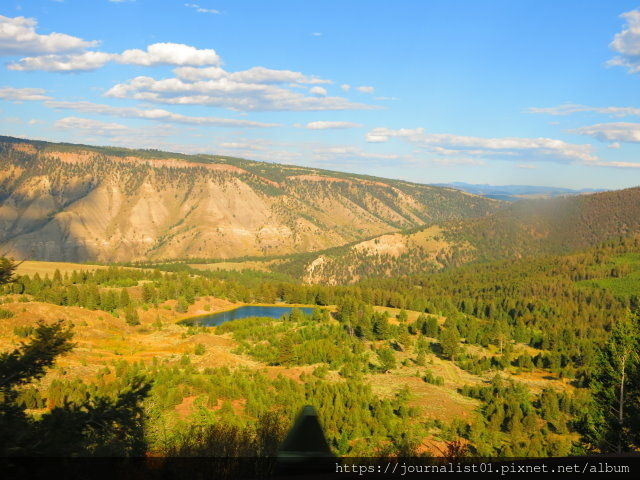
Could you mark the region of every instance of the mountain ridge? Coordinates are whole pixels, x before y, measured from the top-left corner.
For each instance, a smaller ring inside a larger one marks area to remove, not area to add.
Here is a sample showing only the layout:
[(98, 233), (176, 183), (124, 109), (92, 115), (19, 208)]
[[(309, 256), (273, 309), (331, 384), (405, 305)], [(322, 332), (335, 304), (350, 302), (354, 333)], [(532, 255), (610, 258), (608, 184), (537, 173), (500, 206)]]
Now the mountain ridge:
[(229, 258), (297, 253), (326, 249), (381, 234), (429, 225), (448, 220), (487, 215), (501, 208), (501, 203), (449, 189), (380, 178), (211, 155), (189, 155), (166, 152), (54, 143), (0, 136), (0, 249), (17, 258), (69, 261), (129, 261), (174, 258)]

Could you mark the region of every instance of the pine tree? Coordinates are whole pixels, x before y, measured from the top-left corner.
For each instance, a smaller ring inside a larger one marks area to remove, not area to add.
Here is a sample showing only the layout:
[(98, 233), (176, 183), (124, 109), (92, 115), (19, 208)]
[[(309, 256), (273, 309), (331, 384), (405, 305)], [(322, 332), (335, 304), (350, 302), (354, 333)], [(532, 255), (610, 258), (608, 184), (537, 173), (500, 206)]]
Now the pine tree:
[(138, 313), (135, 307), (131, 306), (126, 307), (125, 310), (125, 319), (126, 323), (132, 326), (139, 325), (140, 323)]
[(387, 347), (382, 347), (376, 351), (380, 364), (380, 368), (383, 373), (385, 373), (392, 369), (396, 368), (396, 361), (394, 352), (391, 348)]
[(122, 288), (120, 292), (119, 301), (119, 307), (122, 308), (128, 307), (130, 303), (131, 303), (129, 294), (127, 289), (126, 288)]
[(632, 426), (640, 410), (639, 399), (640, 387), (638, 377), (640, 373), (638, 358), (639, 338), (638, 317), (628, 316), (615, 323), (608, 341), (600, 352), (596, 371), (591, 382), (592, 400), (591, 407), (580, 423), (580, 429), (587, 447), (606, 453), (628, 451), (637, 441), (637, 429)]
[(442, 349), (443, 354), (448, 357), (452, 360), (454, 360), (460, 350), (460, 336), (458, 332), (457, 328), (452, 326), (446, 329), (442, 332), (440, 342)]
[(14, 262), (4, 257), (0, 257), (0, 285), (12, 282), (13, 280), (13, 275), (15, 270), (17, 266)]

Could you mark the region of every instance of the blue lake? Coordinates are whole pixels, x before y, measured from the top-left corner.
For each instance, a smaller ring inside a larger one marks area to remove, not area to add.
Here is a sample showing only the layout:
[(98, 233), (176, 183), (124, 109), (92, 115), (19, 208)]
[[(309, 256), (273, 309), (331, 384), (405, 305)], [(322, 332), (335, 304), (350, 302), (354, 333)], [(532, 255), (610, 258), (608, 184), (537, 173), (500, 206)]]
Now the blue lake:
[(293, 308), (297, 308), (306, 314), (312, 314), (313, 308), (306, 307), (285, 307), (263, 306), (244, 306), (231, 310), (192, 318), (182, 321), (185, 323), (202, 326), (217, 326), (230, 321), (251, 317), (268, 317), (278, 319), (284, 315), (290, 313)]

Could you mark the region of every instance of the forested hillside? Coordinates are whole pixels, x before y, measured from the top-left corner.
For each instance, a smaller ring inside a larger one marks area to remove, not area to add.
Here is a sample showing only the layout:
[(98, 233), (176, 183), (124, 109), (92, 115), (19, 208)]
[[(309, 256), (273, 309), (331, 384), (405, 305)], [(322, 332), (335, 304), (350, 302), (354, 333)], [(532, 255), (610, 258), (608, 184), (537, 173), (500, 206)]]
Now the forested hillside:
[(516, 259), (547, 254), (563, 254), (589, 247), (618, 236), (640, 233), (640, 187), (623, 190), (549, 199), (519, 201), (489, 216), (446, 222), (441, 225), (415, 229), (408, 232), (382, 236), (344, 248), (331, 250), (318, 255), (291, 260), (275, 268), (315, 283), (327, 282), (334, 283), (354, 282), (362, 278), (394, 276), (437, 271), (475, 261), (487, 261), (505, 259)]
[(193, 156), (161, 152), (28, 141), (2, 137), (0, 143), (0, 249), (15, 258), (74, 261), (119, 261), (180, 258), (221, 258), (274, 255), (320, 250), (393, 231), (455, 219), (486, 215), (500, 208), (501, 203), (449, 189), (314, 169), (256, 162), (233, 158), (203, 155)]
[[(43, 276), (21, 276), (2, 287), (2, 350), (10, 350), (11, 342), (41, 333), (34, 320), (64, 319), (73, 328), (78, 345), (43, 381), (12, 390), (6, 400), (13, 408), (47, 420), (54, 413), (91, 411), (93, 398), (115, 399), (129, 391), (138, 378), (148, 379), (147, 396), (132, 396), (127, 412), (144, 410), (144, 417), (135, 417), (136, 445), (111, 443), (108, 448), (144, 448), (156, 455), (200, 455), (213, 447), (228, 455), (270, 455), (299, 408), (307, 402), (316, 407), (333, 451), (339, 455), (438, 454), (457, 445), (456, 455), (503, 456), (562, 456), (575, 453), (637, 450), (638, 435), (633, 426), (638, 414), (638, 358), (621, 354), (637, 349), (640, 259), (640, 237), (620, 238), (576, 254), (466, 265), (448, 272), (364, 281), (352, 286), (305, 285), (242, 274), (228, 279), (213, 271), (196, 275), (147, 269), (115, 268)], [(243, 319), (212, 328), (175, 324), (180, 316), (237, 302), (279, 302), (318, 305), (311, 316), (296, 310), (280, 319)], [(88, 451), (66, 438), (63, 443), (41, 444), (42, 453), (67, 452), (101, 453), (94, 443)], [(18, 440), (7, 434), (6, 446)], [(144, 437), (139, 428), (144, 419)]]

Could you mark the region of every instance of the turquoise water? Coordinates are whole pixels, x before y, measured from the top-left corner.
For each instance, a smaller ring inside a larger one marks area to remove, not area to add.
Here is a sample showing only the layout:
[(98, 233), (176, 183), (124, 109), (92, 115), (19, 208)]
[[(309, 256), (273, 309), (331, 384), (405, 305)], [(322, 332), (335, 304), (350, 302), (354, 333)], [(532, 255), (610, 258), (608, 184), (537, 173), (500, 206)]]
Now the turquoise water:
[(251, 317), (268, 317), (278, 319), (284, 315), (290, 313), (293, 308), (297, 308), (306, 314), (311, 314), (314, 308), (302, 307), (284, 307), (262, 306), (243, 306), (230, 311), (226, 311), (185, 320), (186, 323), (203, 326), (217, 326), (229, 321)]

